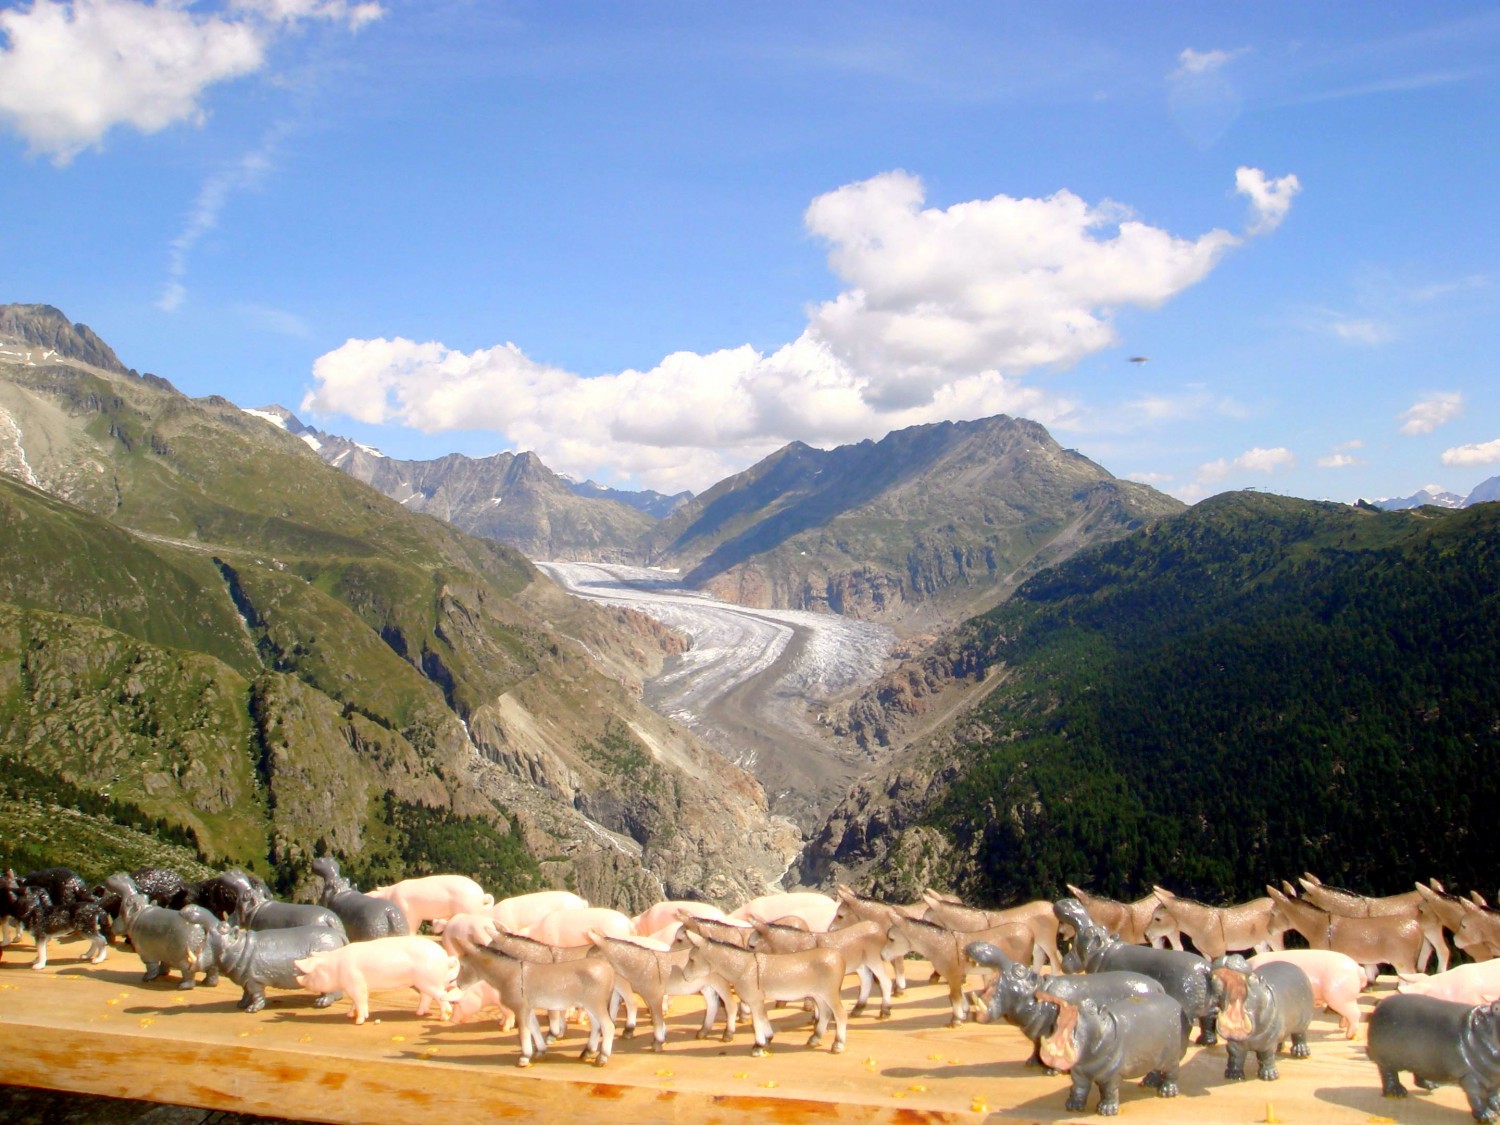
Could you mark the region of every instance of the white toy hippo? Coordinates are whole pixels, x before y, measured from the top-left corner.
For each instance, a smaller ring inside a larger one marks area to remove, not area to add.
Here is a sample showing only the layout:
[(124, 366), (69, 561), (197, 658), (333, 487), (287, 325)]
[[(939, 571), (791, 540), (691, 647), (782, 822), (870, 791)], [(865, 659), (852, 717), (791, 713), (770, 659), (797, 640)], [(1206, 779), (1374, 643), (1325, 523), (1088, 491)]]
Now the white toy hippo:
[(1312, 986), (1314, 1005), (1338, 1014), (1347, 1039), (1355, 1039), (1361, 1016), (1358, 999), (1366, 981), (1366, 975), (1362, 966), (1348, 955), (1332, 950), (1293, 949), (1260, 953), (1248, 959), (1248, 964), (1254, 969), (1271, 962), (1283, 962), (1293, 964), (1302, 969)]
[(360, 1025), (368, 1018), (370, 992), (412, 987), (421, 996), (415, 1015), (426, 1016), (432, 1002), (438, 1003), (441, 1020), (450, 1019), (452, 1002), (460, 997), (456, 984), (460, 963), (437, 943), (426, 938), (411, 936), (392, 936), (355, 943), (295, 961), (297, 986), (321, 994), (341, 989), (352, 999), (351, 1017)]
[(385, 899), (401, 908), (414, 932), (422, 923), (448, 919), (459, 913), (487, 913), (495, 904), (495, 900), (474, 879), (449, 873), (408, 879), (367, 892), (372, 897)]
[(489, 912), (496, 922), (504, 929), (514, 933), (523, 932), (553, 911), (560, 909), (576, 909), (589, 907), (588, 901), (575, 894), (565, 891), (550, 890), (509, 897), (495, 903)]

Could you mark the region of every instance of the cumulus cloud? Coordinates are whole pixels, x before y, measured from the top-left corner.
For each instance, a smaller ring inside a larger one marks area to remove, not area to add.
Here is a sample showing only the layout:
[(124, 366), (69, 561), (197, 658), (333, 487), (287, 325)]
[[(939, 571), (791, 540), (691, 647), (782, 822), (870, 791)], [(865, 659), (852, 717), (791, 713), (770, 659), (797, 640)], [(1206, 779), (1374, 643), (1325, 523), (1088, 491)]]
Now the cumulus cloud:
[(170, 0), (35, 0), (29, 6), (0, 10), (0, 120), (26, 140), (32, 153), (46, 154), (62, 165), (122, 124), (150, 134), (178, 122), (201, 123), (205, 114), (200, 102), (207, 87), (261, 70), (270, 43), (290, 25), (309, 19), (342, 21), (355, 30), (381, 14), (380, 5), (339, 0), (241, 0), (218, 15), (199, 15)]
[(1459, 392), (1441, 392), (1415, 404), (1397, 417), (1405, 419), (1399, 430), (1402, 434), (1417, 435), (1429, 433), (1460, 415), (1463, 409), (1463, 395)]
[(1201, 465), (1196, 476), (1200, 482), (1212, 482), (1222, 480), (1237, 472), (1251, 472), (1269, 475), (1294, 468), (1296, 463), (1295, 454), (1283, 447), (1269, 448), (1254, 447), (1234, 459), (1221, 459)]
[(1252, 235), (1266, 234), (1279, 226), (1290, 209), (1292, 200), (1301, 190), (1300, 181), (1294, 173), (1269, 181), (1261, 169), (1242, 166), (1236, 170), (1236, 192), (1249, 198), (1254, 216), (1247, 232)]
[(992, 197), (942, 209), (926, 207), (921, 181), (905, 172), (891, 172), (819, 196), (806, 211), (807, 229), (827, 243), (829, 264), (846, 286), (835, 298), (809, 308), (807, 326), (795, 340), (767, 354), (746, 345), (708, 353), (674, 353), (652, 368), (585, 378), (530, 358), (513, 342), (465, 354), (438, 343), (399, 339), (352, 340), (316, 361), (304, 410), (423, 429), (489, 428), (573, 475), (595, 475), (613, 468), (655, 488), (701, 487), (794, 439), (825, 445), (881, 436), (894, 427), (1011, 412), (1056, 425), (1075, 414), (1074, 403), (1021, 381), (1027, 371), (1064, 366), (1118, 342), (1111, 318), (1121, 307), (1155, 308), (1205, 277), (1238, 238), (1220, 229), (1189, 240), (1140, 222), (1113, 202), (1091, 205), (1066, 190), (1045, 198)]
[(1450, 465), (1467, 466), (1486, 465), (1500, 462), (1500, 438), (1488, 442), (1468, 444), (1448, 449), (1442, 452), (1441, 459), (1444, 464)]

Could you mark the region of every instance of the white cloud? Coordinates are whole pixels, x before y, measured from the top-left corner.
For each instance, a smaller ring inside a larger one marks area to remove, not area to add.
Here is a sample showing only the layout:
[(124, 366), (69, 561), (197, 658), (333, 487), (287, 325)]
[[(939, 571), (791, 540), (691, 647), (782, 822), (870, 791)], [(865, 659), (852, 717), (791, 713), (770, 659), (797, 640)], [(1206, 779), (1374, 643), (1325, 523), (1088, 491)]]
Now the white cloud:
[(209, 177), (202, 187), (180, 233), (169, 243), (168, 281), (156, 305), (165, 312), (175, 311), (186, 297), (187, 291), (184, 282), (190, 253), (199, 240), (218, 225), (219, 217), (231, 194), (257, 185), (270, 168), (274, 149), (281, 131), (274, 128), (257, 149), (244, 155), (227, 167)]
[(26, 140), (31, 152), (50, 155), (58, 164), (66, 164), (83, 149), (100, 142), (113, 127), (125, 125), (150, 134), (178, 122), (201, 123), (206, 113), (199, 102), (207, 87), (261, 70), (269, 44), (286, 26), (305, 19), (341, 20), (355, 30), (380, 14), (379, 4), (348, 4), (341, 0), (243, 0), (220, 15), (199, 15), (173, 0), (34, 0), (29, 7), (0, 10), (0, 119)]
[(1217, 72), (1235, 58), (1246, 53), (1246, 48), (1230, 51), (1215, 49), (1200, 52), (1192, 48), (1186, 48), (1178, 55), (1179, 67), (1170, 77), (1174, 79), (1192, 76), (1201, 76)]
[(1261, 169), (1242, 166), (1236, 170), (1236, 192), (1249, 198), (1255, 216), (1247, 232), (1252, 236), (1270, 232), (1280, 225), (1290, 208), (1292, 199), (1301, 191), (1300, 181), (1295, 174), (1289, 174), (1274, 180), (1268, 180)]
[(1155, 472), (1136, 472), (1128, 474), (1126, 479), (1154, 486), (1167, 483), (1175, 478), (1170, 474)]
[(818, 196), (805, 213), (808, 229), (829, 243), (829, 263), (847, 286), (836, 298), (810, 308), (808, 326), (796, 340), (766, 355), (746, 345), (705, 354), (674, 353), (647, 372), (630, 370), (589, 379), (533, 360), (512, 343), (464, 354), (433, 341), (353, 340), (317, 360), (303, 410), (349, 415), (365, 422), (402, 422), (430, 432), (453, 428), (492, 428), (562, 471), (585, 477), (613, 467), (654, 488), (701, 487), (791, 440), (833, 444), (877, 436), (906, 425), (1006, 412), (1055, 424), (1073, 415), (1073, 403), (1019, 381), (1026, 370), (1066, 365), (1117, 342), (1111, 314), (1123, 306), (1154, 308), (1204, 278), (1237, 237), (1220, 229), (1188, 240), (1136, 221), (1114, 203), (1091, 206), (1066, 190), (1041, 200), (998, 196), (941, 209), (924, 207), (923, 186), (915, 176), (895, 171)]
[(1370, 319), (1336, 319), (1330, 322), (1331, 332), (1340, 339), (1352, 343), (1368, 345), (1375, 345), (1389, 341), (1395, 335), (1389, 325)]
[(1353, 455), (1349, 451), (1361, 449), (1365, 444), (1362, 439), (1353, 439), (1336, 445), (1330, 453), (1318, 459), (1316, 463), (1318, 467), (1333, 469), (1350, 467), (1366, 463)]
[(1201, 465), (1196, 476), (1199, 482), (1219, 481), (1237, 472), (1248, 472), (1263, 473), (1268, 475), (1295, 468), (1296, 458), (1287, 448), (1279, 447), (1269, 449), (1256, 447), (1231, 460), (1223, 458)]
[(1500, 462), (1500, 438), (1488, 442), (1468, 444), (1448, 449), (1442, 453), (1441, 459), (1444, 464), (1465, 466), (1486, 465)]
[(1459, 392), (1444, 392), (1435, 394), (1431, 398), (1418, 402), (1397, 417), (1406, 419), (1400, 428), (1401, 434), (1418, 435), (1429, 433), (1461, 414), (1463, 409), (1463, 395)]

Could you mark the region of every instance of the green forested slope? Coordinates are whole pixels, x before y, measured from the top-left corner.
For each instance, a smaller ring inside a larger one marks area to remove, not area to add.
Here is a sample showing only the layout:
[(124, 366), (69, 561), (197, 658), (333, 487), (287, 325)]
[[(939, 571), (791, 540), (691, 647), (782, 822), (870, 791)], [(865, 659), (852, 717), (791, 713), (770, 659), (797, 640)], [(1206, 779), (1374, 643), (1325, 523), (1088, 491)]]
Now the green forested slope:
[(1055, 892), (1067, 880), (1129, 897), (1158, 882), (1209, 900), (1255, 896), (1266, 882), (1310, 870), (1333, 882), (1390, 893), (1432, 875), (1461, 887), (1493, 888), (1500, 868), (1500, 839), (1492, 829), (1500, 798), (1500, 505), (1385, 513), (1251, 493), (1217, 497), (1118, 542), (1097, 548), (1033, 578), (1004, 606), (970, 623), (973, 647), (1009, 669), (1004, 682), (959, 729), (955, 781), (922, 818), (951, 845), (950, 874), (965, 890), (991, 901)]

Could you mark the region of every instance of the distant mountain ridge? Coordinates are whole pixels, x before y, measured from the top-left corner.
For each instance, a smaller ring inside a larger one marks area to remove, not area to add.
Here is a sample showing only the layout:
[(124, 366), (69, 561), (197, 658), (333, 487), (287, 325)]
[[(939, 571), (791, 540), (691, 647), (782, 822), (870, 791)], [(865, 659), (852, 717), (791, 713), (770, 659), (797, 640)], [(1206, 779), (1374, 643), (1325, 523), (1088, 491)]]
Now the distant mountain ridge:
[(687, 582), (741, 603), (841, 612), (860, 617), (951, 622), (992, 606), (1028, 574), (1101, 539), (1113, 538), (1183, 507), (1182, 503), (1145, 485), (1119, 479), (1075, 451), (1063, 449), (1039, 423), (1001, 415), (983, 419), (918, 426), (825, 452), (796, 442), (694, 498), (652, 530), (645, 543), (647, 563), (682, 568)]
[(45, 304), (0, 304), (0, 359), (34, 365), (56, 354), (122, 375), (129, 371), (109, 346), (84, 324), (72, 324), (60, 310)]
[(307, 427), (279, 406), (252, 411), (300, 436), (325, 460), (407, 506), (516, 547), (532, 558), (627, 562), (681, 569), (686, 582), (734, 603), (815, 610), (929, 626), (951, 624), (993, 605), (1028, 574), (1096, 541), (1112, 538), (1184, 507), (1180, 502), (1143, 484), (1121, 480), (1075, 451), (1062, 449), (1040, 423), (1005, 416), (911, 427), (871, 440), (823, 451), (796, 441), (700, 495), (623, 494), (558, 476), (530, 452), (475, 459), (455, 454), (432, 461), (401, 461), (354, 442)]
[(1376, 508), (1387, 511), (1405, 510), (1429, 505), (1451, 509), (1463, 508), (1478, 503), (1500, 500), (1500, 476), (1489, 478), (1478, 485), (1465, 497), (1444, 489), (1438, 485), (1427, 485), (1408, 497), (1376, 499), (1365, 501)]
[(307, 426), (282, 406), (246, 410), (279, 426), (303, 440), (327, 463), (368, 484), (412, 510), (441, 518), (470, 533), (511, 545), (532, 559), (566, 559), (596, 561), (633, 561), (636, 543), (656, 521), (650, 511), (669, 499), (658, 493), (629, 494), (592, 484), (577, 486), (549, 469), (535, 454), (506, 452), (479, 459), (454, 453), (432, 460), (405, 460), (389, 457), (378, 449)]

